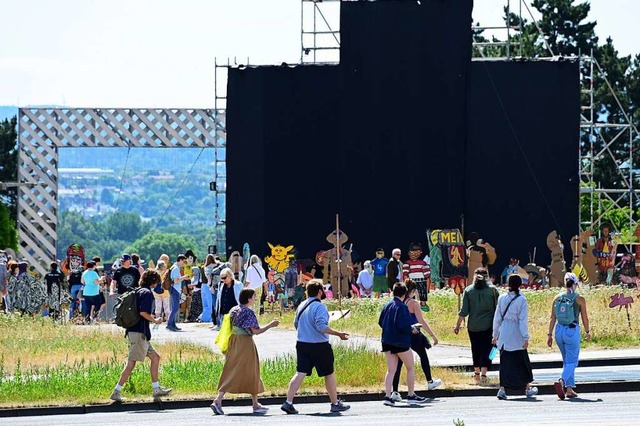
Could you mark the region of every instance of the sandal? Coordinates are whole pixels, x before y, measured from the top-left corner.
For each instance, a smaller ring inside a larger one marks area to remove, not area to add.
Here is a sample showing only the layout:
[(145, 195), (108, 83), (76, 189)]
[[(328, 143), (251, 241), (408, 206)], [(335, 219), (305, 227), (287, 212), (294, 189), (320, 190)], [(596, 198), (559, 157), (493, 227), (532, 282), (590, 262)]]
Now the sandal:
[(210, 407), (215, 415), (224, 415), (224, 412), (221, 405), (217, 405), (214, 401), (210, 406)]
[(558, 381), (554, 382), (554, 385), (553, 385), (558, 397), (562, 400), (564, 400), (565, 399), (564, 382), (562, 378), (561, 377)]

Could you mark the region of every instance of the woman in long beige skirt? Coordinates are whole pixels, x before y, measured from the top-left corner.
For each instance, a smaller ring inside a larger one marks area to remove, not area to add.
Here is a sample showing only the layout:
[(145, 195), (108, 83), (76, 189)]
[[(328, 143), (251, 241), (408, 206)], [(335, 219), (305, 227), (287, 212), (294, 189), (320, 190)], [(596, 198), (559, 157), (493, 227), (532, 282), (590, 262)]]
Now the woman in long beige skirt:
[(279, 325), (279, 320), (274, 320), (264, 327), (260, 327), (254, 312), (251, 308), (256, 301), (256, 294), (254, 290), (246, 287), (240, 291), (239, 299), (240, 305), (233, 308), (229, 312), (234, 331), (229, 342), (229, 347), (218, 386), (219, 393), (210, 406), (215, 415), (223, 415), (222, 404), (222, 399), (225, 393), (245, 393), (250, 394), (253, 402), (253, 414), (263, 414), (267, 412), (267, 408), (258, 403), (257, 394), (264, 392), (264, 386), (260, 374), (260, 369), (258, 353), (252, 336), (263, 333), (271, 328)]

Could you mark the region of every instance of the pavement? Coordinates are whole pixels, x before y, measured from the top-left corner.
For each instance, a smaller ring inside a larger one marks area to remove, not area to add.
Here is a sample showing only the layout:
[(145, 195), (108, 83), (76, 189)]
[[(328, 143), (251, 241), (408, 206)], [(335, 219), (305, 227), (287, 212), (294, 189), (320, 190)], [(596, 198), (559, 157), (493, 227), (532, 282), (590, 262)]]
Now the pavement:
[[(47, 424), (77, 426), (91, 425), (96, 426), (132, 424), (150, 426), (176, 425), (231, 424), (243, 425), (257, 423), (268, 426), (285, 426), (311, 423), (315, 426), (328, 425), (377, 425), (386, 426), (395, 424), (410, 425), (442, 425), (463, 424), (467, 426), (486, 425), (617, 425), (637, 425), (640, 408), (640, 392), (582, 393), (578, 398), (561, 401), (555, 395), (545, 394), (530, 398), (511, 396), (505, 401), (498, 400), (494, 394), (489, 396), (458, 397), (432, 396), (425, 405), (415, 406), (400, 404), (393, 407), (383, 406), (380, 399), (367, 401), (347, 400), (351, 407), (348, 411), (336, 414), (329, 413), (329, 405), (326, 397), (304, 404), (300, 398), (293, 401), (300, 415), (287, 415), (279, 409), (282, 399), (276, 400), (261, 399), (262, 404), (270, 408), (266, 415), (252, 415), (250, 404), (236, 405), (227, 400), (223, 401), (224, 416), (214, 416), (208, 405), (210, 401), (194, 407), (180, 409), (175, 405), (149, 405), (144, 409), (137, 409), (126, 404), (121, 405), (122, 411), (95, 410), (85, 413), (50, 414), (45, 420)], [(42, 417), (24, 416), (0, 419), (0, 423), (15, 426), (29, 426), (43, 423)]]

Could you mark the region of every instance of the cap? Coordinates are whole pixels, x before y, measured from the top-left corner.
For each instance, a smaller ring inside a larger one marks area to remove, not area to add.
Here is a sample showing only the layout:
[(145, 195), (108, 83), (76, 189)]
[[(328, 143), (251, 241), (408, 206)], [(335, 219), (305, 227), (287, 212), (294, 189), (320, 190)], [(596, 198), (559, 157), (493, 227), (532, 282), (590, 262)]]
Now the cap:
[(133, 258), (131, 258), (130, 254), (126, 253), (124, 254), (122, 254), (121, 259), (120, 257), (121, 261), (129, 261)]

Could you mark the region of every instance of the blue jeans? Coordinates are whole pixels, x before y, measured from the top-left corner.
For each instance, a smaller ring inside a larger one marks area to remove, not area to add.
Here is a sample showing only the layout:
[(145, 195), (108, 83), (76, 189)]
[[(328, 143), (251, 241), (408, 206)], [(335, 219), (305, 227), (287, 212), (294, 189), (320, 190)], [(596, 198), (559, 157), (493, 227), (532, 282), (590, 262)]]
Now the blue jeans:
[(72, 298), (70, 305), (69, 318), (73, 318), (75, 311), (78, 307), (78, 303), (76, 303), (78, 293), (82, 287), (82, 284), (75, 284), (71, 286), (70, 295), (71, 293), (71, 300)]
[(172, 286), (169, 291), (170, 293), (170, 301), (171, 311), (167, 323), (167, 327), (176, 327), (176, 319), (179, 314), (180, 310), (180, 293)]
[(210, 288), (207, 284), (202, 284), (201, 291), (203, 310), (201, 316), (201, 322), (212, 322), (212, 296)]
[(567, 325), (563, 325), (558, 323), (555, 329), (555, 333), (556, 341), (562, 355), (563, 363), (562, 380), (563, 378), (566, 387), (575, 387), (575, 370), (578, 365), (578, 361), (580, 349), (580, 341), (581, 337), (580, 332), (580, 327), (571, 328)]

